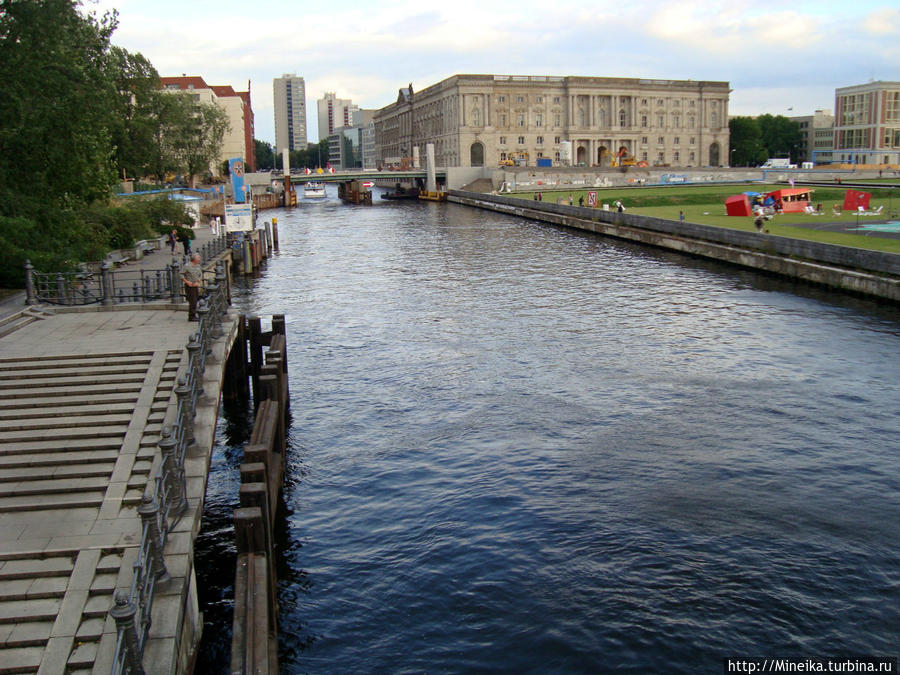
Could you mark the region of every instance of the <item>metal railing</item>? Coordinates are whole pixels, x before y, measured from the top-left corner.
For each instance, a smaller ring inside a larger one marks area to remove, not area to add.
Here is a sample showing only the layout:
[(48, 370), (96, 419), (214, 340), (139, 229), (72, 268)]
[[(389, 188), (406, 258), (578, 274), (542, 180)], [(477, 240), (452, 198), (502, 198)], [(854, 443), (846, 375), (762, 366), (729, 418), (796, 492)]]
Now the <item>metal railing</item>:
[(214, 341), (223, 336), (223, 319), (228, 305), (224, 267), (221, 261), (216, 264), (215, 280), (207, 289), (207, 296), (198, 304), (199, 324), (197, 332), (191, 336), (187, 345), (187, 363), (174, 391), (177, 399), (176, 411), (172, 424), (163, 428), (158, 446), (161, 456), (152, 473), (138, 512), (142, 520), (142, 536), (137, 558), (133, 565), (134, 575), (129, 592), (118, 591), (109, 615), (115, 620), (118, 632), (115, 655), (111, 674), (144, 674), (142, 660), (149, 633), (154, 595), (157, 585), (170, 579), (163, 555), (168, 534), (177, 524), (188, 508), (186, 481), (184, 466), (186, 453), (194, 441), (194, 420), (199, 399), (203, 394), (203, 377), (207, 362), (212, 353)]
[[(75, 306), (80, 305), (101, 304), (106, 305), (163, 301), (179, 302), (183, 293), (181, 277), (181, 270), (186, 260), (181, 263), (177, 260), (161, 269), (116, 269), (113, 261), (105, 260), (98, 264), (83, 264), (78, 272), (43, 273), (35, 271), (29, 260), (25, 261), (26, 283), (26, 305), (44, 304)], [(201, 254), (201, 265), (206, 265), (229, 248), (226, 235), (222, 234), (198, 247), (194, 252)]]

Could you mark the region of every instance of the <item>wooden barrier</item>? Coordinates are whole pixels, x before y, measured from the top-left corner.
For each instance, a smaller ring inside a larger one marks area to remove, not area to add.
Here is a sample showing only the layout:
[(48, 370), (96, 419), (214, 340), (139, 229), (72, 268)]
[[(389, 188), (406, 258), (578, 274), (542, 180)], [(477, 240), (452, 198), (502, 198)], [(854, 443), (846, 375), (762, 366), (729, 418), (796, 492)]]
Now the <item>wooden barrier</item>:
[[(277, 649), (277, 579), (275, 570), (273, 529), (283, 483), (286, 422), (288, 403), (285, 324), (283, 316), (275, 316), (272, 322), (272, 331), (263, 333), (259, 318), (251, 317), (246, 323), (245, 338), (246, 344), (232, 351), (239, 354), (233, 367), (252, 379), (256, 412), (250, 439), (244, 449), (244, 461), (241, 465), (240, 505), (234, 515), (237, 558), (231, 666), (231, 673), (274, 674), (278, 672)], [(231, 374), (235, 384), (239, 376)]]

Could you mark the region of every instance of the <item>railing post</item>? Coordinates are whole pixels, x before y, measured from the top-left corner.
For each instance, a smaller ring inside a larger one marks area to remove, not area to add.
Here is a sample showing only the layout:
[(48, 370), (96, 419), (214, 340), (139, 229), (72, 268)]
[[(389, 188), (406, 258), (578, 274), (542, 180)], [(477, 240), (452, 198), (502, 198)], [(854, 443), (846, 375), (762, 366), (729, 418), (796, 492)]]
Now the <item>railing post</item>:
[(163, 549), (164, 543), (159, 524), (158, 516), (159, 508), (153, 497), (149, 494), (145, 494), (138, 509), (138, 513), (147, 529), (150, 540), (151, 573), (154, 578), (160, 581), (166, 581), (170, 578), (165, 566), (163, 556)]
[(175, 393), (179, 402), (181, 413), (179, 421), (182, 431), (182, 438), (184, 439), (186, 447), (194, 442), (194, 421), (195, 415), (194, 402), (192, 396), (192, 389), (187, 384), (185, 377), (181, 376), (175, 389)]
[(123, 590), (116, 591), (114, 606), (110, 609), (109, 614), (115, 621), (118, 633), (122, 635), (125, 660), (125, 665), (129, 674), (144, 675), (141, 659), (140, 647), (135, 620), (137, 609), (134, 603), (130, 601), (128, 596)]
[[(167, 487), (167, 509), (171, 510), (174, 518), (180, 517), (188, 508), (185, 482), (184, 469), (176, 454), (177, 441), (173, 438), (169, 427), (164, 427), (161, 433), (162, 437), (158, 444), (162, 456), (164, 470), (163, 474)], [(189, 442), (185, 438), (185, 446)], [(183, 398), (179, 393), (179, 399)]]
[(203, 373), (201, 365), (201, 356), (202, 345), (199, 338), (199, 332), (190, 336), (188, 345), (186, 347), (188, 354), (188, 366), (190, 369), (191, 384), (193, 401), (203, 393), (202, 381)]
[(171, 299), (173, 304), (181, 303), (182, 289), (182, 284), (180, 270), (180, 265), (176, 257), (171, 264), (170, 278), (171, 280)]
[(29, 259), (26, 259), (24, 269), (25, 267), (26, 305), (34, 305), (38, 303), (35, 293), (33, 275), (34, 268)]
[(61, 304), (65, 304), (65, 299), (66, 295), (65, 288), (65, 281), (62, 273), (58, 273), (56, 279), (56, 301)]
[(109, 261), (104, 261), (101, 266), (101, 273), (102, 295), (103, 295), (102, 304), (105, 306), (113, 305), (115, 303), (113, 286), (112, 285), (112, 279), (111, 266)]

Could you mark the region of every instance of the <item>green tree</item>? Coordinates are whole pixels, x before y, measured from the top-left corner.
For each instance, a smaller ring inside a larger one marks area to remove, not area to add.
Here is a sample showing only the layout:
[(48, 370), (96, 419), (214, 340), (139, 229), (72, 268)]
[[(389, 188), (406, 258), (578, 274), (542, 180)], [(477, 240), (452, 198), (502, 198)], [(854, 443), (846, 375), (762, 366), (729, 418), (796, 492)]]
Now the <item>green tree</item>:
[(172, 141), (178, 168), (184, 172), (191, 186), (195, 176), (209, 173), (211, 165), (220, 157), (225, 133), (231, 128), (226, 112), (215, 104), (198, 104), (193, 101), (188, 93), (169, 93), (186, 102), (186, 109), (181, 109), (177, 118), (177, 125), (171, 130), (174, 134)]
[(123, 49), (113, 46), (110, 51), (110, 73), (114, 83), (116, 96), (115, 122), (112, 131), (117, 169), (117, 173), (140, 177), (152, 172), (155, 166), (155, 114), (154, 99), (159, 89), (159, 76), (152, 64), (140, 54), (132, 54)]
[(753, 166), (765, 162), (768, 157), (762, 141), (762, 134), (757, 120), (752, 117), (737, 116), (729, 119), (730, 149), (731, 163), (735, 166)]
[(111, 139), (114, 111), (114, 86), (107, 69), (109, 58), (109, 39), (116, 26), (116, 14), (108, 13), (101, 19), (80, 14), (76, 0), (4, 0), (0, 14), (0, 155), (0, 213), (10, 215), (30, 211), (22, 195), (34, 195), (63, 203), (86, 202), (106, 197), (116, 180)]
[(256, 157), (258, 170), (270, 170), (275, 168), (275, 154), (273, 146), (267, 142), (258, 139), (254, 139)]
[(768, 153), (768, 157), (789, 156), (793, 162), (800, 153), (803, 140), (799, 124), (784, 116), (773, 116), (769, 114), (762, 114), (757, 119), (761, 132), (762, 142)]

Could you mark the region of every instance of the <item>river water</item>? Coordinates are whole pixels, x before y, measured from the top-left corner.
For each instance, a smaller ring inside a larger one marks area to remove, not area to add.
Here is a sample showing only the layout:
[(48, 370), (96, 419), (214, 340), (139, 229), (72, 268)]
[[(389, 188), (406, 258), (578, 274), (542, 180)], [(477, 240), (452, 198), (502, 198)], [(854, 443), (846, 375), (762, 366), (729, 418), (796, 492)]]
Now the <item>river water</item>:
[[(292, 415), (284, 516), (279, 521), (280, 666), (287, 673), (457, 673), (722, 672), (723, 657), (875, 654), (896, 656), (900, 646), (900, 383), (900, 313), (896, 308), (720, 265), (455, 205), (381, 203), (373, 207), (349, 207), (332, 200), (261, 215), (279, 218), (280, 250), (259, 278), (237, 283), (234, 304), (242, 313), (287, 317)], [(222, 411), (198, 560), (206, 629), (198, 672), (227, 672), (234, 562), (231, 522), (250, 413), (240, 405)]]

